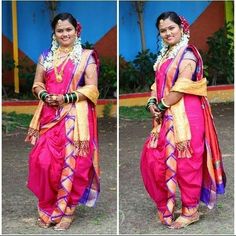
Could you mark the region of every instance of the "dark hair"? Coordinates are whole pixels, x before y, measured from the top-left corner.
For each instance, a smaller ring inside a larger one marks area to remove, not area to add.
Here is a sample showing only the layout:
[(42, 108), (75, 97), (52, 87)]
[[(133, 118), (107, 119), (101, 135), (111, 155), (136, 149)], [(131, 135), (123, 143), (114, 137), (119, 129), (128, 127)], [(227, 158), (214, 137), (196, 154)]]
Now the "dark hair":
[(54, 32), (55, 30), (56, 25), (58, 22), (58, 20), (63, 20), (61, 21), (67, 20), (73, 25), (76, 30), (77, 26), (77, 22), (75, 18), (69, 13), (61, 13), (57, 15), (56, 15), (53, 20), (51, 24), (51, 26)]
[(172, 21), (174, 22), (181, 27), (181, 20), (177, 13), (175, 12), (165, 12), (161, 13), (158, 17), (156, 21), (156, 27), (159, 31), (159, 26), (160, 20), (166, 20), (168, 18)]

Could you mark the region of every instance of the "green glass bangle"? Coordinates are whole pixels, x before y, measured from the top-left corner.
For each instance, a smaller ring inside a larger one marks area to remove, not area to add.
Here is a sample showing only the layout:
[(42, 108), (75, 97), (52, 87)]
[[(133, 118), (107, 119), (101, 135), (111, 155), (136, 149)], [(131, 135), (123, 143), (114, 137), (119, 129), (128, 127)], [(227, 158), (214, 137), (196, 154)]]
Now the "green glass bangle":
[(72, 103), (72, 97), (70, 92), (68, 95), (69, 99), (69, 103)]
[(40, 94), (40, 99), (45, 102), (46, 98), (48, 95), (48, 93), (46, 92), (42, 92), (44, 93)]
[(46, 93), (48, 92), (44, 89), (40, 91), (39, 90), (38, 97), (40, 99), (41, 99), (41, 95), (46, 92)]
[(169, 108), (171, 107), (164, 102), (164, 97), (163, 99), (162, 97), (161, 102), (165, 108)]
[(72, 95), (72, 102), (75, 102), (77, 99), (77, 94), (73, 92), (71, 95)]
[(156, 103), (156, 99), (151, 99), (147, 102), (150, 103), (154, 103), (155, 104)]
[(69, 103), (69, 99), (68, 94), (64, 94), (63, 97), (64, 97), (64, 101), (65, 103)]
[(44, 91), (40, 93), (39, 98), (42, 99), (42, 97), (46, 94), (48, 93), (45, 91)]
[(166, 110), (167, 108), (163, 106), (164, 105), (160, 102), (156, 105), (157, 107), (161, 112)]
[(76, 93), (72, 92), (73, 93), (67, 93), (63, 95), (64, 99), (64, 102), (67, 103), (72, 103), (76, 101), (77, 101), (77, 97)]
[(146, 106), (146, 109), (148, 112), (151, 105), (156, 105), (156, 103), (152, 102), (148, 102)]

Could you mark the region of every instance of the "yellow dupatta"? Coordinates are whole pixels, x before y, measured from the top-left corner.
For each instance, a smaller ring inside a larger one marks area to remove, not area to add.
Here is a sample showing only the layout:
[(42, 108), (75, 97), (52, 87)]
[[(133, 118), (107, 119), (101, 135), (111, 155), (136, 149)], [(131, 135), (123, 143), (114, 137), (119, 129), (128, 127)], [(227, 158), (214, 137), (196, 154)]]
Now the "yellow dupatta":
[[(181, 158), (185, 157), (190, 158), (192, 155), (192, 150), (190, 145), (191, 137), (191, 133), (189, 123), (185, 109), (184, 102), (184, 96), (178, 102), (170, 107), (165, 113), (173, 116), (173, 120), (175, 143), (178, 157)], [(166, 85), (163, 96), (167, 95), (170, 91), (174, 91), (199, 96), (207, 96), (207, 81), (205, 77), (199, 80), (195, 81), (185, 78), (178, 77), (177, 81), (172, 85), (173, 79), (181, 59), (186, 47), (182, 47), (179, 51), (176, 57), (174, 58), (172, 63), (171, 63), (167, 73)], [(152, 148), (156, 147), (158, 142), (158, 138), (162, 123), (158, 124), (155, 120), (154, 122), (154, 126), (151, 132), (152, 137), (150, 140), (149, 146)], [(155, 82), (150, 89), (155, 90)]]

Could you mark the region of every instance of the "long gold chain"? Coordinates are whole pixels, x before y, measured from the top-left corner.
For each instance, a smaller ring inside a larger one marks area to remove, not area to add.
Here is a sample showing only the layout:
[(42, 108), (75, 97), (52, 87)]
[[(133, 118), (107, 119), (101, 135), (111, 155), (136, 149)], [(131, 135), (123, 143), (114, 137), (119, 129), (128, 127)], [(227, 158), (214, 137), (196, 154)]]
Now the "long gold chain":
[[(53, 62), (54, 70), (56, 78), (57, 83), (58, 82), (61, 82), (63, 79), (64, 69), (67, 62), (68, 61), (71, 49), (70, 49), (67, 51), (64, 50), (63, 52), (69, 53), (67, 55), (63, 56), (59, 56), (59, 51), (63, 51), (59, 49), (61, 48), (57, 49), (59, 50), (56, 50), (54, 55)], [(62, 63), (62, 66), (61, 64), (61, 60), (60, 59), (64, 57), (66, 57)], [(60, 72), (58, 72), (58, 68), (60, 64), (61, 65), (61, 69)]]

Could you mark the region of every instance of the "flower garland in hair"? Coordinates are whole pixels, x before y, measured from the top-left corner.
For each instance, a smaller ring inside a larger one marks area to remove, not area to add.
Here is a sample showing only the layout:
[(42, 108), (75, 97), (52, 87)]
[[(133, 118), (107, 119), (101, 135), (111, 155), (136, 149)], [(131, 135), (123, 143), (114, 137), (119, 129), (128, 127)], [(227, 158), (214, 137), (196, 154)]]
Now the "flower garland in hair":
[(190, 25), (186, 19), (182, 16), (179, 16), (179, 17), (181, 20), (181, 25), (183, 29), (184, 34), (188, 35), (189, 36), (190, 36), (190, 32), (189, 28), (190, 30)]
[[(82, 51), (81, 36), (80, 38), (81, 30), (82, 28), (80, 23), (78, 21), (76, 30), (77, 32), (77, 36), (74, 42), (73, 48), (69, 56), (69, 60), (70, 58), (74, 64), (78, 63), (81, 61)], [(57, 42), (54, 34), (53, 34), (51, 46), (51, 48), (46, 57), (44, 58), (43, 63), (45, 70), (47, 70), (53, 67), (53, 58), (57, 49), (59, 48), (59, 46), (58, 42)]]
[(77, 26), (76, 31), (77, 31), (77, 35), (79, 38), (82, 30), (82, 27), (80, 23), (81, 22), (77, 22)]
[(156, 61), (153, 66), (154, 71), (156, 71), (159, 63), (166, 54), (169, 53), (168, 54), (167, 58), (174, 58), (177, 54), (181, 47), (182, 48), (183, 46), (187, 46), (189, 41), (190, 35), (189, 27), (190, 27), (189, 23), (187, 21), (184, 17), (180, 16), (181, 21), (181, 25), (183, 29), (183, 34), (179, 42), (171, 48), (172, 49), (168, 52), (169, 48), (169, 45), (167, 44), (162, 40), (162, 47), (160, 51)]

